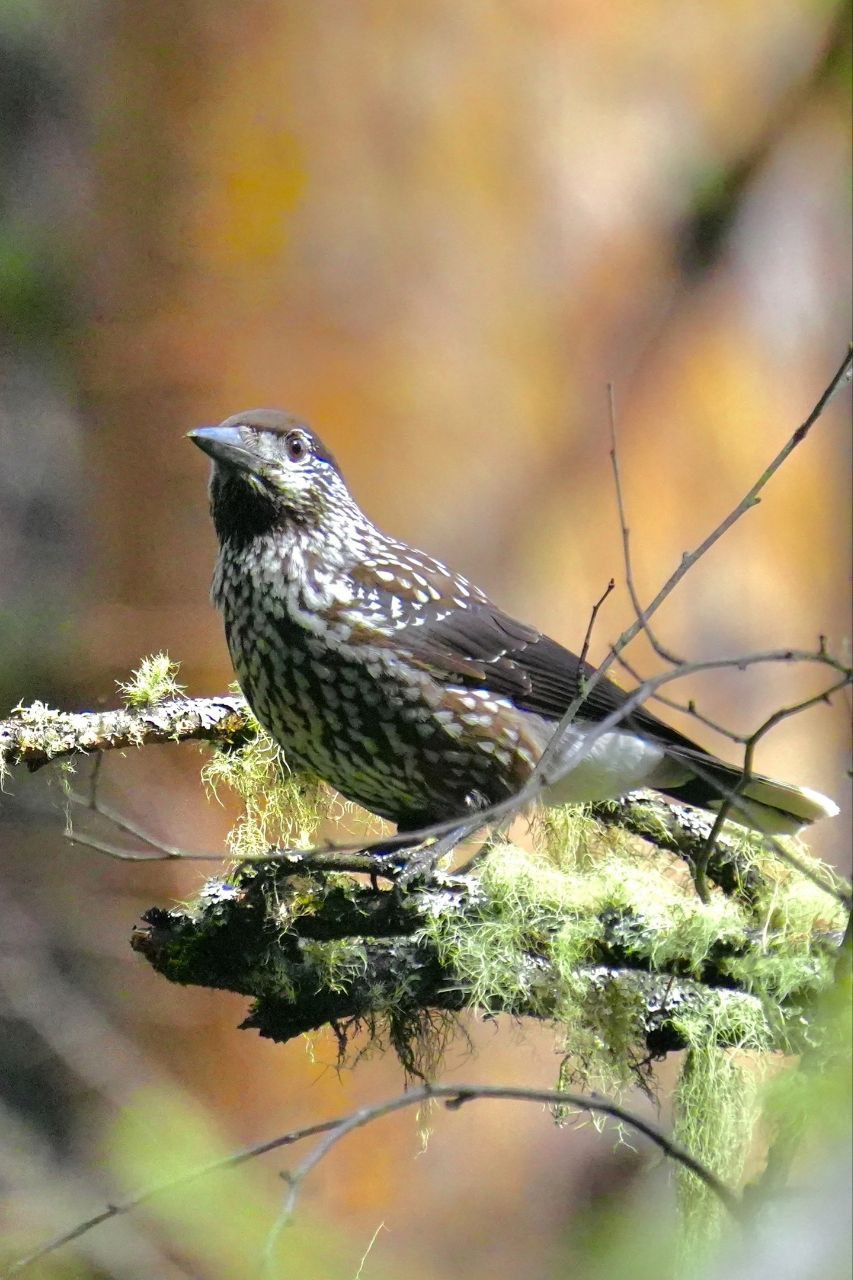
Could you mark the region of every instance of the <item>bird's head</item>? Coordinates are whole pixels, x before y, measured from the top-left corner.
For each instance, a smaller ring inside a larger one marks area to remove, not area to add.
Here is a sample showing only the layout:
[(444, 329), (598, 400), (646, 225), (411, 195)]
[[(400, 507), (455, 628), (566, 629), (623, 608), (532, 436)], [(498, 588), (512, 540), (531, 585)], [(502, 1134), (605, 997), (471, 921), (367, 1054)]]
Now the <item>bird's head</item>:
[(187, 437), (212, 458), (214, 464), (211, 479), (211, 509), (220, 540), (250, 537), (279, 526), (300, 525), (320, 529), (348, 512), (354, 505), (332, 454), (307, 425), (282, 411), (257, 409), (233, 415), (217, 426), (196, 428)]

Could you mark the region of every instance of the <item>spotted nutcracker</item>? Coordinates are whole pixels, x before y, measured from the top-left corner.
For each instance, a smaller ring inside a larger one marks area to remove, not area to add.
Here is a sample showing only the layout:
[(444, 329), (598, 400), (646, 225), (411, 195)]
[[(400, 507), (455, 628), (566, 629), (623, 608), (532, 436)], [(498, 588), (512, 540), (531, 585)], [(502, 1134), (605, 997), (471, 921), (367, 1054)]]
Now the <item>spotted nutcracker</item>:
[[(313, 772), (351, 800), (409, 830), (469, 813), (514, 794), (527, 780), (591, 667), (540, 631), (505, 614), (477, 587), (438, 561), (378, 530), (355, 502), (332, 455), (309, 426), (281, 411), (251, 409), (188, 435), (214, 461), (209, 495), (220, 550), (211, 591), (223, 614), (228, 647), (242, 690), (259, 721), (280, 745), (290, 765)], [(544, 798), (550, 804), (614, 798), (637, 787), (650, 787), (687, 803), (714, 810), (740, 781), (741, 773), (640, 707), (582, 752), (578, 740), (628, 700), (625, 691), (603, 678), (592, 689), (564, 738)], [(745, 787), (734, 817), (769, 833), (786, 833), (839, 810), (831, 801), (813, 791), (754, 776)], [(574, 762), (561, 771), (559, 755)]]

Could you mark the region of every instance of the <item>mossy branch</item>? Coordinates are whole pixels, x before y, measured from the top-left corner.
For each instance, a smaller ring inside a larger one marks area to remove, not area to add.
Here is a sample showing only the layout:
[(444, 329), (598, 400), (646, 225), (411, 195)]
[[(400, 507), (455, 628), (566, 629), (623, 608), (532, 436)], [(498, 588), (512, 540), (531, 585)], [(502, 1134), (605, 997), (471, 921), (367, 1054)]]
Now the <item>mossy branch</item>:
[[(561, 1029), (566, 1057), (578, 1063), (583, 1077), (614, 1081), (647, 1057), (686, 1045), (794, 1048), (805, 1007), (826, 982), (841, 924), (839, 902), (824, 891), (819, 867), (779, 864), (749, 832), (733, 831), (715, 845), (708, 871), (723, 892), (700, 902), (688, 877), (676, 874), (672, 853), (691, 865), (707, 849), (708, 819), (695, 811), (642, 793), (601, 805), (546, 811), (533, 824), (538, 854), (499, 844), (477, 862), (477, 877), (437, 875), (404, 891), (395, 878), (401, 859), (383, 854), (372, 842), (305, 848), (332, 799), (316, 781), (290, 773), (238, 695), (192, 700), (181, 697), (175, 664), (156, 654), (122, 688), (127, 706), (115, 711), (67, 715), (34, 703), (0, 726), (0, 760), (38, 766), (63, 755), (169, 741), (208, 740), (215, 748), (202, 773), (210, 789), (224, 784), (238, 792), (246, 809), (228, 841), (240, 869), (235, 879), (210, 880), (192, 908), (168, 912), (154, 908), (134, 935), (133, 946), (170, 980), (233, 990), (255, 1000), (246, 1024), (279, 1041), (330, 1024), (345, 1042), (347, 1029), (361, 1022), (386, 1035), (410, 1069), (440, 1052), (434, 1026), (465, 1009), (537, 1018)], [(97, 799), (97, 768), (83, 804), (149, 846), (146, 857), (208, 858), (156, 843)], [(140, 856), (76, 832), (70, 838), (120, 857)], [(353, 874), (369, 873), (370, 886)]]
[(53, 709), (40, 702), (16, 708), (9, 719), (0, 721), (0, 778), (9, 767), (22, 764), (34, 771), (54, 761), (76, 754), (88, 754), (148, 745), (190, 741), (238, 742), (247, 731), (250, 721), (248, 707), (240, 695), (228, 694), (213, 698), (169, 698), (146, 705), (132, 705), (104, 711), (66, 712)]
[(791, 961), (785, 978), (769, 974), (774, 939), (727, 926), (718, 915), (719, 939), (697, 943), (696, 920), (658, 937), (650, 920), (627, 908), (575, 921), (570, 942), (554, 942), (560, 907), (555, 899), (547, 909), (553, 871), (543, 870), (545, 889), (533, 906), (508, 908), (501, 896), (511, 881), (501, 879), (501, 857), (521, 859), (520, 875), (529, 872), (528, 856), (507, 846), (497, 854), (498, 866), (477, 877), (446, 876), (406, 893), (365, 884), (354, 877), (268, 863), (243, 869), (236, 882), (210, 881), (192, 909), (148, 911), (131, 944), (170, 981), (230, 990), (254, 999), (244, 1026), (280, 1042), (330, 1024), (345, 1038), (347, 1029), (365, 1023), (375, 1034), (386, 1028), (394, 1046), (412, 1061), (411, 1042), (436, 1015), (455, 1014), (472, 1005), (482, 1013), (531, 1017), (565, 1027), (572, 1004), (576, 1026), (600, 1023), (614, 1059), (627, 1048), (656, 1056), (691, 1043), (698, 1022), (718, 1045), (791, 1049), (791, 1039), (776, 1001), (770, 1009), (766, 996), (785, 988), (783, 1002), (796, 1011), (823, 982), (840, 935), (813, 936), (796, 966)]

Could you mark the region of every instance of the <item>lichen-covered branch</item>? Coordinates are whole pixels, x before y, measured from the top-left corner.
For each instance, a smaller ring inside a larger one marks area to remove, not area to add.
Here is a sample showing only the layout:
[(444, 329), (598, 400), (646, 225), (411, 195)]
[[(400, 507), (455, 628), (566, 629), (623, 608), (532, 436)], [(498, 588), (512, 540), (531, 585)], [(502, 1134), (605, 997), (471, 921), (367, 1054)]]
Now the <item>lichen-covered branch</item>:
[(242, 696), (229, 694), (214, 698), (170, 698), (140, 707), (128, 706), (106, 711), (65, 712), (52, 709), (39, 702), (17, 709), (8, 720), (0, 721), (0, 775), (10, 766), (23, 764), (33, 771), (52, 761), (78, 753), (89, 753), (173, 742), (196, 741), (237, 742), (250, 725), (248, 708)]
[[(613, 801), (601, 802), (591, 806), (592, 815), (602, 824), (619, 827), (679, 857), (693, 867), (706, 850), (713, 820), (706, 812), (672, 801), (667, 801), (650, 793), (633, 793)], [(755, 837), (741, 828), (730, 829), (718, 836), (710, 855), (708, 878), (727, 894), (753, 902), (766, 882), (759, 865), (745, 853), (745, 846), (755, 843)]]
[(472, 1005), (485, 1015), (507, 1013), (612, 1036), (615, 1056), (630, 1049), (656, 1055), (690, 1044), (698, 1026), (719, 1045), (791, 1048), (785, 1017), (767, 1012), (767, 995), (796, 1010), (825, 980), (838, 935), (812, 937), (797, 957), (775, 955), (773, 938), (761, 937), (699, 903), (668, 931), (666, 920), (627, 906), (570, 911), (552, 877), (560, 873), (543, 867), (541, 883), (531, 883), (532, 860), (506, 845), (478, 878), (441, 876), (428, 886), (402, 893), (365, 884), (349, 876), (265, 864), (243, 870), (235, 884), (211, 880), (192, 910), (150, 910), (133, 935), (132, 946), (170, 981), (226, 989), (252, 997), (253, 1005), (244, 1025), (280, 1042), (324, 1026), (386, 1025), (397, 1049), (435, 1014), (455, 1014)]

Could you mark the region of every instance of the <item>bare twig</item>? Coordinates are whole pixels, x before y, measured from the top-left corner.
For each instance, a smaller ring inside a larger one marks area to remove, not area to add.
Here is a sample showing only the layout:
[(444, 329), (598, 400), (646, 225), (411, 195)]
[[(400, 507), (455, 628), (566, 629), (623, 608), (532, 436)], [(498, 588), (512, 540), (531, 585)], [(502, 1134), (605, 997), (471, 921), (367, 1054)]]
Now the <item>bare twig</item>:
[(737, 811), (739, 801), (744, 795), (746, 788), (753, 779), (753, 767), (755, 751), (759, 742), (770, 730), (783, 721), (821, 703), (827, 704), (833, 694), (848, 686), (852, 682), (849, 675), (820, 692), (798, 703), (779, 709), (766, 719), (747, 739), (741, 776), (736, 785), (724, 797), (702, 851), (694, 866), (694, 880), (699, 897), (707, 903), (709, 899), (706, 872), (709, 858), (721, 833), (725, 822), (733, 810)]
[(343, 1138), (377, 1119), (409, 1107), (443, 1099), (449, 1109), (457, 1109), (471, 1100), (492, 1099), (535, 1102), (552, 1107), (566, 1107), (592, 1114), (606, 1115), (642, 1134), (670, 1159), (688, 1169), (714, 1193), (732, 1216), (741, 1223), (745, 1222), (743, 1207), (739, 1196), (691, 1153), (676, 1143), (657, 1126), (609, 1099), (567, 1091), (479, 1085), (433, 1085), (427, 1084), (379, 1104), (359, 1109), (330, 1129), (313, 1150), (286, 1178), (288, 1191), (282, 1211), (268, 1238), (266, 1255), (271, 1258), (281, 1232), (292, 1216), (301, 1185), (313, 1170)]
[(595, 623), (599, 612), (604, 603), (615, 588), (615, 579), (611, 578), (601, 597), (593, 605), (580, 654), (580, 667), (582, 671), (588, 655)]
[[(693, 699), (683, 702), (659, 693), (651, 695), (650, 700), (676, 711), (690, 716), (706, 727), (737, 744), (744, 745), (747, 740), (746, 736), (737, 733), (699, 711)], [(617, 664), (623, 670), (638, 684), (644, 683), (646, 678), (642, 676), (621, 652), (617, 657)]]
[(221, 1159), (197, 1167), (175, 1178), (154, 1185), (124, 1199), (111, 1202), (102, 1209), (18, 1260), (2, 1274), (3, 1280), (21, 1274), (43, 1258), (79, 1238), (103, 1223), (128, 1214), (137, 1208), (161, 1195), (180, 1189), (213, 1174), (245, 1163), (268, 1152), (329, 1131), (339, 1124), (340, 1120), (329, 1120), (257, 1143)]
[(839, 389), (850, 380), (853, 369), (853, 347), (848, 346), (844, 359), (805, 421), (801, 424), (740, 501), (692, 552), (685, 552), (679, 564), (647, 607), (639, 610), (637, 617), (612, 646), (608, 655), (566, 710), (537, 765), (537, 770), (545, 771), (561, 748), (566, 732), (586, 699), (616, 660), (620, 652), (648, 625), (649, 621), (689, 571), (744, 514), (759, 502), (761, 492), (790, 454), (806, 437)]
[(503, 1100), (537, 1102), (543, 1105), (568, 1107), (591, 1114), (607, 1115), (641, 1133), (670, 1159), (688, 1169), (714, 1192), (736, 1220), (743, 1221), (743, 1207), (739, 1196), (700, 1161), (651, 1122), (607, 1098), (571, 1092), (482, 1085), (434, 1085), (426, 1084), (382, 1103), (259, 1142), (221, 1159), (199, 1166), (165, 1182), (156, 1184), (122, 1200), (118, 1200), (19, 1259), (3, 1273), (4, 1280), (21, 1274), (37, 1262), (107, 1221), (130, 1213), (145, 1203), (222, 1171), (239, 1166), (260, 1156), (315, 1136), (326, 1135), (324, 1139), (288, 1178), (289, 1188), (286, 1212), (273, 1228), (267, 1250), (272, 1253), (277, 1235), (292, 1210), (300, 1184), (337, 1143), (349, 1133), (387, 1115), (434, 1100), (445, 1100), (448, 1110), (455, 1110), (471, 1100)]
[[(747, 774), (737, 788), (728, 789), (697, 764), (693, 765), (696, 776), (719, 790), (724, 806), (715, 817), (699, 849), (685, 850), (682, 843), (676, 851), (686, 855), (691, 863), (698, 893), (703, 901), (708, 901), (706, 874), (712, 852), (720, 843), (726, 818), (738, 807), (738, 798), (752, 777), (752, 757), (759, 738), (782, 720), (819, 703), (828, 703), (832, 694), (850, 688), (853, 683), (853, 675), (848, 671), (842, 679), (820, 693), (793, 706), (781, 709), (751, 735), (737, 733), (699, 713), (692, 700), (686, 704), (657, 693), (651, 695), (651, 699), (694, 717), (704, 724), (737, 744), (747, 747), (752, 743)], [(779, 858), (821, 889), (832, 894), (845, 904), (850, 904), (850, 886), (840, 877), (834, 876), (834, 884), (831, 888), (826, 879), (770, 835), (763, 838)], [(643, 679), (622, 655), (617, 661), (636, 681)], [(817, 654), (827, 653), (825, 637), (821, 636)], [(629, 811), (623, 818), (624, 825), (631, 827), (631, 815)], [(826, 874), (831, 875), (831, 868), (826, 868)]]
[[(633, 575), (630, 547), (630, 533), (626, 518), (617, 446), (613, 384), (608, 385), (610, 437), (611, 443), (610, 453), (621, 531), (626, 582), (636, 619), (631, 638), (641, 629), (660, 658), (679, 668), (687, 667), (686, 660), (677, 656), (663, 646), (650, 626), (649, 618), (679, 579), (740, 516), (760, 501), (759, 492), (795, 447), (803, 440), (834, 394), (851, 377), (853, 349), (849, 348), (846, 356), (835, 376), (807, 419), (790, 438), (746, 496), (696, 550), (682, 559), (682, 563), (649, 607), (644, 610), (640, 602)], [(749, 818), (749, 810), (740, 801), (753, 775), (752, 769), (755, 747), (762, 736), (782, 720), (819, 702), (828, 702), (829, 696), (850, 683), (849, 672), (844, 679), (822, 693), (791, 707), (780, 709), (749, 737), (737, 735), (697, 712), (693, 703), (685, 707), (658, 695), (659, 700), (679, 710), (687, 711), (713, 729), (746, 746), (742, 776), (735, 787), (729, 790), (721, 787), (722, 804), (700, 855), (694, 864), (694, 880), (699, 897), (707, 903), (709, 899), (706, 872), (709, 857), (727, 819), (733, 815)], [(627, 631), (612, 648), (610, 659), (631, 670), (620, 654)], [(820, 638), (820, 653), (826, 653), (825, 637)], [(777, 851), (785, 858), (788, 853), (774, 842)]]
[(104, 752), (98, 751), (93, 758), (93, 765), (89, 775), (87, 793), (82, 796), (71, 791), (66, 794), (70, 805), (75, 805), (102, 817), (120, 831), (140, 840), (150, 852), (130, 850), (99, 839), (89, 834), (79, 834), (74, 831), (69, 806), (66, 822), (65, 837), (72, 844), (91, 848), (119, 861), (140, 862), (168, 860), (197, 861), (220, 860), (222, 854), (194, 854), (176, 846), (170, 845), (149, 834), (125, 815), (105, 804), (99, 798), (99, 786)]
[(607, 383), (610, 437), (610, 454), (621, 532), (626, 584), (635, 615), (655, 652), (663, 659), (675, 666), (683, 665), (685, 660), (677, 656), (661, 644), (651, 626), (648, 615), (641, 605), (634, 578), (630, 546), (630, 531), (628, 527), (622, 487), (617, 441), (614, 387), (612, 383)]

